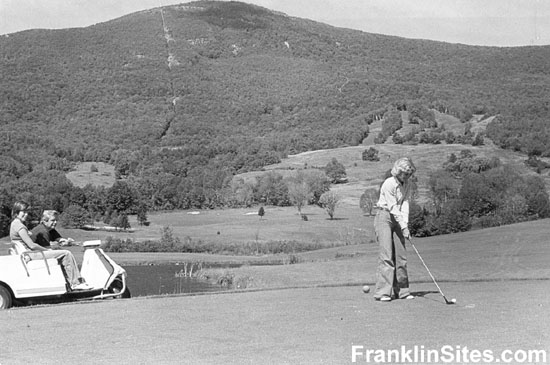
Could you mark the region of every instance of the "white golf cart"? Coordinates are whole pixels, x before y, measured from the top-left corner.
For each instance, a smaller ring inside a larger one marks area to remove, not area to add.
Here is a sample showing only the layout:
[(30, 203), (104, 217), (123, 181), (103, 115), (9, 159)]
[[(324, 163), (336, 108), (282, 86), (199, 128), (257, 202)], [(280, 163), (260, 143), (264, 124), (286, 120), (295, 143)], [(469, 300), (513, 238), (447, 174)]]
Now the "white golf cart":
[(130, 298), (130, 293), (126, 283), (127, 275), (125, 270), (117, 264), (100, 248), (101, 240), (84, 241), (82, 245), (85, 249), (81, 271), (81, 275), (92, 289), (71, 291), (67, 284), (60, 265), (55, 258), (46, 259), (40, 251), (16, 253), (14, 249), (9, 250), (9, 255), (0, 256), (0, 309), (6, 309), (17, 303), (25, 304), (32, 303), (69, 301), (87, 299), (122, 298)]

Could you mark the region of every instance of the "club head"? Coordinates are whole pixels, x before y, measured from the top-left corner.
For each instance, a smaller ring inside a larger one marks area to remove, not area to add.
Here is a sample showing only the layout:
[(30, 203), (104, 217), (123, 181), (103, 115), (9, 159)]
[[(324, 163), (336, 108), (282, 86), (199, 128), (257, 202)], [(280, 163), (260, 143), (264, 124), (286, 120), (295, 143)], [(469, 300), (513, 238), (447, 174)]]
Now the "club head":
[(456, 299), (447, 300), (447, 298), (445, 298), (445, 301), (447, 305), (457, 304), (456, 303)]

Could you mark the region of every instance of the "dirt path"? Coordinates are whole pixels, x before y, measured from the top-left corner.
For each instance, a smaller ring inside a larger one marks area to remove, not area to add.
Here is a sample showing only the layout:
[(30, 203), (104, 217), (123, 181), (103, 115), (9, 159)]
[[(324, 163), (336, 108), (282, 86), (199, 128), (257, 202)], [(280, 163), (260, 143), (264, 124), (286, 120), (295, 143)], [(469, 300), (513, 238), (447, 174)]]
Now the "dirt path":
[(352, 346), (359, 346), (358, 363), (366, 363), (364, 355), (366, 349), (397, 350), (403, 345), (411, 349), (415, 346), (438, 350), (447, 345), (453, 349), (488, 350), (499, 356), (502, 350), (550, 350), (550, 334), (547, 327), (547, 319), (550, 315), (550, 298), (547, 294), (548, 280), (444, 283), (448, 297), (457, 297), (458, 305), (446, 305), (431, 283), (414, 284), (410, 287), (419, 297), (413, 301), (376, 302), (356, 286), (261, 291), (224, 294), (117, 300), (20, 308), (0, 312), (3, 345), (0, 354), (0, 364), (109, 363), (135, 364), (139, 363), (234, 364), (340, 364), (352, 363)]

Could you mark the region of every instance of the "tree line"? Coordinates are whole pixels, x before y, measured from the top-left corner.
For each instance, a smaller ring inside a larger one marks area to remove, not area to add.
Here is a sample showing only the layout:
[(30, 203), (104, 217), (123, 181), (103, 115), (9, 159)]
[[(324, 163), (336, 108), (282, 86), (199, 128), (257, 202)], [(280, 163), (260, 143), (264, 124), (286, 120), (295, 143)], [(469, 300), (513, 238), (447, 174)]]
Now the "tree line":
[(139, 224), (147, 224), (147, 211), (163, 209), (220, 208), (250, 207), (255, 205), (296, 206), (299, 213), (306, 204), (315, 204), (325, 207), (332, 219), (337, 201), (335, 196), (328, 194), (331, 183), (339, 183), (347, 175), (344, 166), (334, 158), (324, 167), (293, 171), (284, 175), (275, 171), (265, 172), (249, 182), (242, 179), (233, 179), (233, 175), (225, 170), (202, 170), (190, 179), (167, 174), (149, 175), (138, 177), (133, 176), (125, 180), (118, 180), (110, 187), (87, 185), (81, 188), (73, 185), (67, 178), (64, 172), (52, 170), (35, 171), (0, 185), (0, 234), (5, 235), (9, 234), (10, 214), (12, 203), (17, 199), (23, 199), (32, 206), (31, 221), (38, 221), (43, 209), (54, 209), (60, 212), (60, 224), (66, 227), (81, 228), (85, 226), (100, 222), (124, 229), (129, 228), (128, 215), (136, 214)]
[[(510, 165), (502, 164), (498, 158), (477, 157), (471, 150), (463, 150), (457, 155), (451, 154), (441, 168), (432, 172), (429, 177), (428, 186), (428, 204), (420, 205), (414, 197), (410, 209), (410, 231), (416, 236), (430, 236), (467, 231), (473, 228), (485, 228), (550, 217), (550, 199), (543, 180), (539, 175), (526, 175)], [(378, 192), (374, 189), (369, 189), (361, 196), (360, 207), (367, 213), (372, 213), (372, 207), (378, 199)]]

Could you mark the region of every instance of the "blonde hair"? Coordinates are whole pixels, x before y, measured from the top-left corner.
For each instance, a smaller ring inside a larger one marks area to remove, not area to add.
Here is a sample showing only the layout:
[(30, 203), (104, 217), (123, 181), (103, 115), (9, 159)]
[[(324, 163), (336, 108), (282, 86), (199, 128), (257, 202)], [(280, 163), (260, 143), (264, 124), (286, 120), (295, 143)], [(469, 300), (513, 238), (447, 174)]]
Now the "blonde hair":
[(46, 222), (50, 220), (52, 218), (57, 218), (59, 214), (59, 212), (55, 210), (44, 210), (42, 215), (41, 222)]
[(416, 170), (416, 168), (414, 164), (411, 159), (407, 157), (405, 157), (398, 159), (394, 164), (392, 169), (391, 170), (391, 175), (395, 177), (403, 173), (411, 174), (412, 175)]

